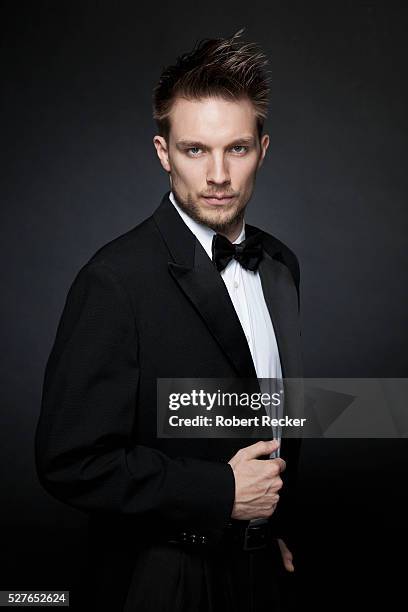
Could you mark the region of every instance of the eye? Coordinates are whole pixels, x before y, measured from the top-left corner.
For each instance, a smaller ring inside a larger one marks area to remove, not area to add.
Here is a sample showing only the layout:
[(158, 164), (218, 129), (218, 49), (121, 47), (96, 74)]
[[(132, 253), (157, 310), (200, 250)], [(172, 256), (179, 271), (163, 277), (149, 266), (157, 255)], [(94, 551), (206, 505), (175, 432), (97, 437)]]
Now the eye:
[[(248, 150), (248, 147), (243, 145), (235, 145), (232, 149), (234, 152), (239, 154), (244, 153)], [(238, 149), (240, 150), (237, 150)]]
[(193, 157), (198, 155), (198, 151), (199, 152), (202, 150), (198, 147), (191, 147), (187, 149), (187, 152)]

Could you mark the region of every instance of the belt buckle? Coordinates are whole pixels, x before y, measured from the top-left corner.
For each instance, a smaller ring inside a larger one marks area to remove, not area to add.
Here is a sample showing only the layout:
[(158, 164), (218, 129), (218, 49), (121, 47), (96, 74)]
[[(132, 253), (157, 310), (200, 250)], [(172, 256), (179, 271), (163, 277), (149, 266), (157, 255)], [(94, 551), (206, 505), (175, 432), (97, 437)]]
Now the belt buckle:
[(248, 551), (261, 549), (266, 547), (266, 532), (265, 525), (248, 525), (245, 530), (244, 535), (244, 539), (243, 550)]

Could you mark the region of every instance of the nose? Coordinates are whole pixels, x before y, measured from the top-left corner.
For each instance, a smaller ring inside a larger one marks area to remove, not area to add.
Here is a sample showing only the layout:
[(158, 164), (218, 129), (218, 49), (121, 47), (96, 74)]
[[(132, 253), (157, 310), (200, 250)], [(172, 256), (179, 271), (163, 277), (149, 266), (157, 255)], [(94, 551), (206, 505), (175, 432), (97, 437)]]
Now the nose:
[(230, 185), (230, 178), (228, 166), (225, 160), (223, 154), (211, 157), (207, 171), (207, 183), (215, 185)]

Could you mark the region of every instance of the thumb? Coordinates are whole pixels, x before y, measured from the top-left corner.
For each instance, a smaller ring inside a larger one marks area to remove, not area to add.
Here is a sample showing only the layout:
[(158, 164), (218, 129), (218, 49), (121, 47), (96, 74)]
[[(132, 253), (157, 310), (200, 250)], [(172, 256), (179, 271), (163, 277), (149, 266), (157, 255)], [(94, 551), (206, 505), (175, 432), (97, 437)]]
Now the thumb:
[(280, 446), (280, 442), (276, 440), (272, 440), (270, 441), (259, 441), (245, 448), (245, 453), (246, 457), (250, 459), (254, 459), (261, 456), (270, 455), (274, 451)]

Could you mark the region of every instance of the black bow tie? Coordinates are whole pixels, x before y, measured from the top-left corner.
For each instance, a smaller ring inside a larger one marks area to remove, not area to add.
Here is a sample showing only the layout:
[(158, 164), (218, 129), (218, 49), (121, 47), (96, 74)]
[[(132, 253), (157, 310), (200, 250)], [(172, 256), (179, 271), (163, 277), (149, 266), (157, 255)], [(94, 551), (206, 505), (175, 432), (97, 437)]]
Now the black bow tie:
[(231, 243), (226, 237), (220, 234), (214, 234), (212, 244), (212, 259), (218, 271), (221, 272), (233, 257), (239, 262), (241, 266), (252, 271), (256, 271), (263, 255), (263, 249), (261, 239), (261, 232), (257, 232), (249, 237), (241, 243), (235, 244)]

